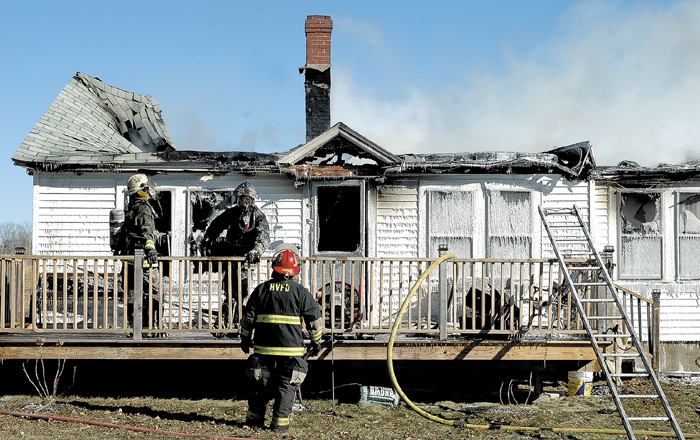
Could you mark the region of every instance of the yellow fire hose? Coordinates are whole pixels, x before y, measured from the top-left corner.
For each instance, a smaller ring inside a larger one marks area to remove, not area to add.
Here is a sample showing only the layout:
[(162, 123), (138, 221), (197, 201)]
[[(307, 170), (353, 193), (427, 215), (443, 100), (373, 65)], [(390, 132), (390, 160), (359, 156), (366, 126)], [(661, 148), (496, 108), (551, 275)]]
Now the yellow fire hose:
[[(404, 393), (398, 383), (393, 368), (393, 345), (404, 314), (410, 303), (412, 297), (429, 274), (441, 263), (449, 259), (456, 258), (455, 254), (447, 254), (434, 261), (417, 280), (409, 292), (400, 309), (395, 320), (390, 337), (387, 350), (387, 365), (390, 378), (396, 390), (407, 405), (419, 414), (428, 419), (442, 424), (462, 428), (493, 430), (533, 432), (548, 431), (559, 433), (588, 433), (618, 435), (626, 435), (626, 431), (621, 429), (549, 428), (516, 426), (492, 424), (478, 425), (466, 423), (462, 420), (449, 420), (430, 414), (416, 406)], [(675, 433), (655, 431), (635, 430), (633, 434), (641, 436), (670, 437), (675, 437)], [(700, 434), (686, 434), (685, 438), (700, 438)]]

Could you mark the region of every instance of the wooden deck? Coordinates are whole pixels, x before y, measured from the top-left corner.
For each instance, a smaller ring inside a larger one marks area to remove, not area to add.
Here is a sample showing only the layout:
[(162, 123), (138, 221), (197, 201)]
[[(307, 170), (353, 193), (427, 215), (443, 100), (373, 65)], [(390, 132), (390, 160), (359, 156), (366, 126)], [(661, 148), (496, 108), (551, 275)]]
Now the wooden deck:
[[(203, 338), (197, 334), (182, 334), (177, 339), (157, 338), (136, 341), (125, 336), (119, 337), (49, 334), (25, 335), (0, 335), (0, 359), (181, 359), (245, 359), (249, 356), (240, 351), (240, 339), (227, 339)], [(572, 361), (589, 362), (595, 360), (595, 355), (588, 340), (530, 340), (522, 341), (449, 339), (445, 341), (421, 338), (404, 338), (394, 342), (393, 358), (398, 361), (407, 360), (424, 361), (428, 360), (465, 361)], [(386, 360), (388, 340), (340, 339), (333, 342), (332, 354), (330, 340), (324, 341), (318, 360)]]
[[(316, 297), (326, 320), (325, 340), (319, 360), (386, 360), (389, 335), (397, 319), (401, 319), (393, 352), (395, 360), (502, 361), (593, 361), (595, 356), (567, 290), (558, 291), (563, 278), (556, 260), (494, 260), (452, 259), (423, 280), (403, 317), (397, 314), (420, 274), (433, 262), (428, 259), (334, 258), (308, 258), (303, 261), (300, 280)], [(235, 313), (222, 320), (219, 311), (224, 303), (241, 314), (244, 295), (270, 274), (269, 258), (252, 267), (244, 267), (241, 259), (162, 257), (159, 262), (160, 276), (133, 287), (146, 293), (144, 320), (128, 316), (124, 279), (133, 266), (124, 264), (135, 257), (35, 256), (0, 256), (0, 345), (0, 359), (243, 359), (248, 357), (239, 349)], [(650, 342), (659, 331), (652, 302), (630, 291), (619, 290), (638, 332)], [(594, 331), (604, 332), (615, 326), (615, 322), (601, 322)], [(153, 332), (166, 332), (168, 338), (147, 338)], [(216, 339), (214, 334), (229, 333), (233, 338)], [(596, 289), (591, 288), (584, 295), (595, 299)], [(224, 285), (222, 271), (233, 274)], [(335, 338), (331, 351), (330, 334)]]

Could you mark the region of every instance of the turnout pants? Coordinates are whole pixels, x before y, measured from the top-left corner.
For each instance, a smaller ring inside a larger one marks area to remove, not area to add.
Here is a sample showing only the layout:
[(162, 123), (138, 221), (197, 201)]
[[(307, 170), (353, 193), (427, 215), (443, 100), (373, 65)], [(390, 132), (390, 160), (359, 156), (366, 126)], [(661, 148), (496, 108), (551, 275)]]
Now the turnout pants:
[(300, 357), (290, 357), (252, 354), (248, 359), (247, 375), (252, 384), (251, 395), (248, 401), (249, 407), (245, 424), (263, 427), (266, 408), (269, 401), (274, 399), (271, 429), (286, 430), (289, 426), (289, 418), (294, 402), (296, 384), (301, 384), (305, 378), (308, 371), (308, 363)]

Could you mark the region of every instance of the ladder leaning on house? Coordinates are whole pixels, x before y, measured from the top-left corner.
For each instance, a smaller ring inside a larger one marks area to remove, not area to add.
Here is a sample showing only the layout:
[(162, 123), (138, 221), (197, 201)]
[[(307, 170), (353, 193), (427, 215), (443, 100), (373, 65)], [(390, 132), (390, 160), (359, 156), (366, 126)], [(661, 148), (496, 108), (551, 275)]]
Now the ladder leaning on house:
[[(678, 439), (685, 439), (665, 395), (648, 359), (620, 300), (610, 276), (593, 244), (590, 234), (582, 217), (578, 207), (545, 209), (540, 206), (539, 212), (564, 276), (579, 315), (596, 354), (598, 361), (607, 381), (627, 435), (629, 439), (636, 439), (630, 423), (636, 421), (668, 421)], [(638, 417), (628, 415), (622, 402), (636, 398), (651, 399), (662, 409), (664, 416)], [(655, 389), (655, 394), (623, 394), (618, 387), (619, 379), (628, 377), (647, 377)], [(634, 357), (640, 357), (644, 372), (624, 373), (617, 371), (611, 373), (606, 361), (619, 357)], [(612, 340), (616, 343), (622, 342), (624, 337), (632, 341), (635, 352), (623, 353), (603, 353), (598, 344), (599, 340)], [(604, 322), (613, 320), (622, 321), (627, 330), (626, 334), (593, 332), (591, 321)], [(580, 256), (596, 263), (584, 265), (568, 267), (563, 256), (569, 254)], [(586, 290), (593, 287), (600, 287), (595, 298), (585, 294)], [(565, 292), (559, 291), (560, 296)]]

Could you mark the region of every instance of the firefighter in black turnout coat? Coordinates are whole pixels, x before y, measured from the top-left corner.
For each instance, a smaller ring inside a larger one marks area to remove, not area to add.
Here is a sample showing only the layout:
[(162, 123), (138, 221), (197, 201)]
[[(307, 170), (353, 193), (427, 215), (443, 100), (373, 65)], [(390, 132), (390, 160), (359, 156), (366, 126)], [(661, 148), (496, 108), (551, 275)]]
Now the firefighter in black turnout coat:
[[(235, 205), (223, 212), (210, 223), (199, 245), (203, 256), (234, 256), (245, 257), (247, 264), (257, 264), (270, 242), (269, 225), (265, 215), (254, 203), (260, 197), (252, 184), (243, 181), (234, 191)], [(236, 300), (237, 295), (232, 295), (232, 298), (226, 299), (221, 307), (221, 313), (220, 326), (228, 327), (228, 319), (229, 310)], [(247, 271), (243, 270), (241, 274), (241, 282), (242, 298), (246, 298), (248, 291)], [(228, 270), (222, 269), (221, 285), (225, 292), (228, 287)], [(232, 273), (233, 289), (237, 289), (238, 265), (234, 263)], [(226, 230), (225, 240), (218, 238)], [(237, 322), (237, 316), (234, 316), (233, 322)], [(236, 336), (232, 332), (229, 336)]]
[[(153, 323), (157, 328), (159, 304), (155, 297), (157, 292), (153, 291), (153, 298), (149, 300), (149, 271), (153, 287), (157, 285), (158, 275), (158, 254), (155, 247), (158, 235), (155, 225), (156, 212), (149, 202), (156, 196), (154, 183), (144, 174), (137, 174), (130, 177), (127, 183), (129, 198), (128, 206), (124, 210), (125, 216), (121, 234), (120, 255), (134, 255), (135, 249), (140, 248), (144, 250), (143, 270), (144, 277), (143, 284), (143, 327), (147, 329), (150, 307), (153, 303)], [(133, 303), (134, 276), (133, 263), (128, 261), (130, 265), (125, 283), (125, 289), (127, 293), (127, 312), (129, 321), (133, 323), (134, 301)]]
[(308, 353), (312, 357), (318, 355), (320, 348), (319, 344), (324, 326), (319, 307), (310, 292), (294, 279), (300, 271), (298, 253), (292, 245), (282, 245), (277, 248), (272, 265), (273, 270), (271, 279), (257, 286), (246, 303), (241, 321), (241, 349), (247, 354), (252, 347), (254, 352), (247, 361), (247, 374), (253, 385), (245, 424), (252, 427), (263, 427), (266, 405), (274, 397), (273, 415), (271, 430), (283, 431), (289, 428), (289, 415), (292, 410), (296, 385), (301, 384), (308, 372), (308, 364), (303, 358), (305, 350), (301, 324), (306, 324), (311, 340)]

